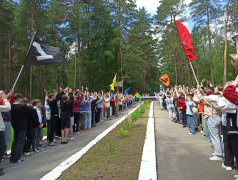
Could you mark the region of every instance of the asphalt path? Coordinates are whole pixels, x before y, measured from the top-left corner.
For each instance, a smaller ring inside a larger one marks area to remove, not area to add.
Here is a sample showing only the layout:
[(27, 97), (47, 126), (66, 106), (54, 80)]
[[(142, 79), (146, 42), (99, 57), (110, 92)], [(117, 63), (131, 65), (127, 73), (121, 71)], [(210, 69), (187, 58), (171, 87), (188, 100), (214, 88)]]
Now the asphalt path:
[[(4, 160), (1, 165), (4, 169), (5, 175), (0, 177), (0, 180), (38, 180), (56, 167), (62, 162), (74, 154), (79, 151), (84, 147), (92, 140), (117, 121), (122, 118), (125, 114), (125, 110), (116, 117), (112, 116), (112, 120), (107, 121), (105, 120), (99, 124), (95, 127), (88, 130), (89, 131), (82, 132), (78, 135), (74, 135), (75, 140), (69, 141), (69, 143), (65, 145), (64, 144), (60, 144), (60, 140), (58, 140), (57, 146), (49, 147), (46, 142), (43, 145), (45, 150), (35, 155), (21, 158), (27, 161), (21, 164), (13, 164), (8, 161), (10, 160)], [(129, 107), (128, 113), (129, 112), (141, 103), (135, 103), (133, 106)]]
[(233, 175), (236, 174), (236, 170), (231, 171), (227, 171), (221, 167), (222, 162), (214, 161), (210, 161), (209, 159), (212, 155), (213, 151), (212, 144), (206, 141), (199, 132), (195, 135), (188, 135), (188, 128), (182, 128), (182, 125), (173, 122), (167, 117), (169, 116), (167, 111), (161, 111), (159, 107), (159, 103), (157, 101), (154, 105), (155, 125), (156, 147), (157, 169), (157, 175), (159, 180), (232, 180), (234, 179)]

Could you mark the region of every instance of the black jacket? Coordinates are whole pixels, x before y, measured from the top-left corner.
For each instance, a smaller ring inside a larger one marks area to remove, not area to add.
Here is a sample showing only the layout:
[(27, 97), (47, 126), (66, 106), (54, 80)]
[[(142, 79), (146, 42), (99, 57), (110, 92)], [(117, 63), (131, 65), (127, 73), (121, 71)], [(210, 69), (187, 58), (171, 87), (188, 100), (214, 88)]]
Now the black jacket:
[(55, 99), (49, 102), (49, 104), (51, 111), (51, 116), (59, 115), (58, 104), (57, 106), (57, 101), (60, 100), (63, 94), (63, 91), (62, 93), (58, 93)]

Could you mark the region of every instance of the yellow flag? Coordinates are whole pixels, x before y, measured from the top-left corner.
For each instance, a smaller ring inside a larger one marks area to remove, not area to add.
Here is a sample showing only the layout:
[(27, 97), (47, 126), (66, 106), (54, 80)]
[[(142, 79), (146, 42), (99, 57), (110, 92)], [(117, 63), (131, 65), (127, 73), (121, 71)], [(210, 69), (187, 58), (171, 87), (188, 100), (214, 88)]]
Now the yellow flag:
[(112, 91), (114, 91), (114, 85), (115, 87), (117, 73), (116, 73), (113, 80), (112, 84), (108, 85), (110, 86)]
[(115, 86), (116, 80), (117, 73), (116, 73), (113, 80), (113, 83)]
[(108, 85), (110, 86), (112, 91), (114, 91), (114, 84), (110, 84), (112, 85)]

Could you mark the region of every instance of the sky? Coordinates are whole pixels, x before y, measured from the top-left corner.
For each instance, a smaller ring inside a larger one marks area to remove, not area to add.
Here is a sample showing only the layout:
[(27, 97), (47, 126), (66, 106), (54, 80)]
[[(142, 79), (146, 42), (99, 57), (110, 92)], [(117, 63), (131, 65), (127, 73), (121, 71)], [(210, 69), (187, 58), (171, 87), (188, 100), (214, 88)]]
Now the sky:
[[(155, 15), (157, 10), (157, 8), (160, 4), (159, 5), (159, 0), (136, 0), (136, 3), (138, 7), (142, 7), (144, 6), (148, 13), (152, 14), (150, 15)], [(184, 24), (190, 31), (190, 33), (192, 29), (194, 24), (191, 20), (187, 20), (189, 21), (184, 23)], [(184, 0), (185, 4), (187, 4), (187, 5), (193, 0)], [(189, 11), (187, 15), (189, 16)]]

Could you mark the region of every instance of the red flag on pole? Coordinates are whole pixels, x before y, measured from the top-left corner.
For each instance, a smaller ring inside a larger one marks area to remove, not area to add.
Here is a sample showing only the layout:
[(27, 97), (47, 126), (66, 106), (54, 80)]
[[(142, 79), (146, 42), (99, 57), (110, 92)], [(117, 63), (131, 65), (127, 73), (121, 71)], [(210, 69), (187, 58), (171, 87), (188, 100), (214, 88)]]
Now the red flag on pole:
[(194, 56), (194, 53), (195, 51), (192, 45), (192, 40), (191, 35), (187, 28), (182, 24), (176, 21), (177, 29), (178, 29), (178, 33), (180, 37), (182, 45), (184, 49), (184, 51), (187, 56), (189, 62), (191, 62), (193, 60), (198, 60), (198, 58)]

